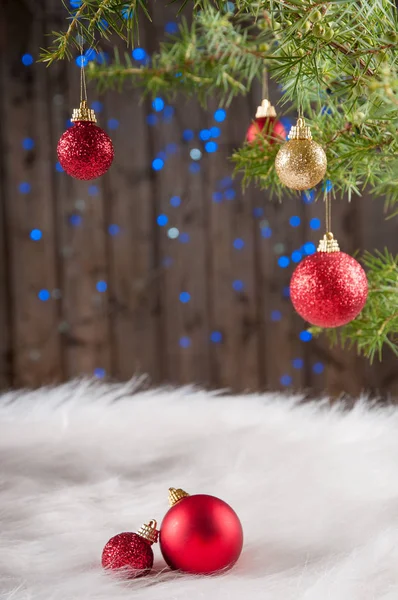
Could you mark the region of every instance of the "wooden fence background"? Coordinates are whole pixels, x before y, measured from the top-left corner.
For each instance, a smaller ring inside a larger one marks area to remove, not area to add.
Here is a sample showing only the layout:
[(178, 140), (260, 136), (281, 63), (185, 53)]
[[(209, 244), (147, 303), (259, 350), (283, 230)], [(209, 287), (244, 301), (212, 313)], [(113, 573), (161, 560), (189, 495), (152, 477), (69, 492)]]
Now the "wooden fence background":
[[(261, 96), (256, 88), (250, 98), (235, 100), (223, 123), (214, 122), (215, 101), (206, 112), (182, 97), (173, 104), (174, 114), (155, 113), (159, 124), (149, 127), (146, 116), (154, 113), (150, 99), (142, 99), (138, 90), (105, 94), (98, 122), (112, 135), (117, 156), (108, 174), (94, 183), (77, 182), (56, 169), (56, 145), (74, 106), (78, 105), (79, 70), (74, 61), (45, 68), (42, 64), (23, 65), (20, 57), (29, 52), (36, 60), (46, 32), (63, 28), (66, 13), (60, 0), (2, 0), (0, 42), (1, 63), (0, 182), (0, 386), (38, 386), (85, 374), (125, 381), (136, 373), (149, 373), (152, 383), (180, 383), (197, 382), (209, 387), (228, 387), (235, 391), (290, 388), (356, 394), (363, 389), (386, 395), (397, 393), (398, 381), (396, 361), (386, 353), (383, 363), (370, 366), (352, 353), (329, 349), (324, 340), (301, 341), (298, 334), (306, 328), (284, 295), (294, 265), (278, 267), (278, 252), (288, 256), (307, 241), (317, 242), (322, 232), (309, 229), (310, 218), (323, 218), (323, 206), (303, 203), (301, 199), (271, 204), (266, 193), (252, 189), (242, 196), (239, 184), (227, 182), (232, 170), (228, 157), (241, 142)], [(334, 230), (344, 251), (388, 247), (397, 252), (395, 221), (384, 221), (382, 199), (360, 198), (349, 204), (343, 200), (334, 206)], [(149, 54), (156, 48), (166, 23), (174, 20), (174, 8), (155, 2), (153, 26), (146, 22), (140, 43)], [(202, 129), (218, 125), (222, 131), (217, 152), (208, 154), (196, 134)], [(203, 151), (199, 172), (191, 173), (189, 150), (196, 147)], [(165, 167), (156, 173), (151, 167), (152, 160), (167, 148)], [(195, 140), (186, 142), (182, 137), (184, 129), (194, 130)], [(175, 239), (168, 238), (168, 228), (177, 227), (182, 235)], [(158, 226), (157, 217), (163, 213), (169, 218), (166, 226)], [(293, 214), (302, 220), (298, 228), (288, 225)], [(35, 227), (43, 233), (37, 242), (29, 235)], [(182, 303), (179, 298), (182, 291), (190, 293), (190, 302)], [(49, 300), (39, 300), (40, 289), (49, 291)], [(181, 197), (180, 207), (169, 204), (172, 196)], [(96, 91), (91, 85), (89, 99), (100, 100)], [(241, 250), (233, 248), (237, 237), (245, 243)], [(33, 140), (34, 148), (23, 149), (26, 138)], [(97, 291), (98, 282), (106, 282), (106, 292)], [(261, 235), (267, 225), (270, 238)]]

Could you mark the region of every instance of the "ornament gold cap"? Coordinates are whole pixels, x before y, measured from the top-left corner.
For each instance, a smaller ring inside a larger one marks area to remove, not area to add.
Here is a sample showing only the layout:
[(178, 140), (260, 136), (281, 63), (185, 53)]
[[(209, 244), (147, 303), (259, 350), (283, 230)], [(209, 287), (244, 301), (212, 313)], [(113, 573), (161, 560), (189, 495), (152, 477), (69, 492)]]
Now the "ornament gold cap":
[(257, 107), (255, 118), (276, 117), (276, 111), (274, 107), (268, 99), (263, 99), (260, 106)]
[(71, 121), (74, 122), (79, 121), (83, 121), (95, 123), (97, 122), (94, 110), (89, 108), (88, 108), (86, 100), (81, 100), (79, 109), (73, 109)]
[(189, 494), (183, 490), (179, 488), (177, 489), (173, 487), (169, 488), (169, 494), (168, 496), (169, 504), (171, 507), (178, 503), (178, 502), (184, 498), (189, 496)]
[(312, 140), (312, 135), (310, 127), (305, 125), (305, 120), (300, 116), (297, 120), (296, 125), (291, 127), (288, 137), (289, 140)]
[(319, 241), (319, 244), (317, 250), (319, 252), (330, 253), (339, 252), (340, 250), (338, 242), (336, 239), (335, 240), (332, 232), (328, 232), (324, 234), (323, 239)]
[(151, 544), (158, 542), (159, 531), (155, 528), (157, 528), (157, 524), (156, 520), (152, 520), (147, 524), (143, 524), (137, 532), (137, 536), (138, 535), (146, 540)]

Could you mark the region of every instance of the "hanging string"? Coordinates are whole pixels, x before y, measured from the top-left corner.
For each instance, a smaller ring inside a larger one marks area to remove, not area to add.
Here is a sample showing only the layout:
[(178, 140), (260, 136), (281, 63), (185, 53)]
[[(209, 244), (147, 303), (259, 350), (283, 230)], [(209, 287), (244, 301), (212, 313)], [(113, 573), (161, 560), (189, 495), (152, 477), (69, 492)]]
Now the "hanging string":
[(326, 191), (325, 196), (325, 219), (326, 233), (331, 233), (331, 195), (330, 191)]
[(263, 70), (262, 85), (262, 99), (269, 99), (269, 93), (268, 78), (268, 74), (267, 69), (265, 66)]
[(80, 86), (80, 102), (84, 101), (83, 100), (87, 102), (87, 93), (85, 73), (84, 64), (84, 60), (83, 49), (84, 39), (82, 31), (82, 28), (80, 28), (79, 40), (80, 48), (81, 63)]

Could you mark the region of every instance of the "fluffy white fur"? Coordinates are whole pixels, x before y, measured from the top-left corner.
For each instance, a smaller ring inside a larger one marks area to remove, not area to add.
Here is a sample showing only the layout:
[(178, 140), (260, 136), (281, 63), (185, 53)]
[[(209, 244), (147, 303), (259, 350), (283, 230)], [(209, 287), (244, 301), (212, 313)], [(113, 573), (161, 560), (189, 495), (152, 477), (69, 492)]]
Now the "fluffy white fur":
[[(398, 409), (392, 408), (378, 409), (360, 401), (353, 410), (331, 409), (324, 404), (298, 404), (298, 399), (276, 394), (229, 397), (213, 395), (191, 389), (137, 392), (137, 382), (115, 387), (82, 382), (20, 394), (8, 393), (0, 401), (1, 457), (0, 516), (0, 598), (11, 600), (133, 600), (260, 599), (273, 600), (398, 600)], [(245, 535), (244, 551), (234, 570), (215, 577), (180, 576), (165, 569), (158, 546), (154, 546), (156, 558), (154, 574), (140, 580), (123, 582), (102, 571), (99, 563), (103, 545), (115, 533), (135, 529), (150, 518), (161, 520), (167, 508), (168, 486), (182, 487), (192, 493), (213, 493), (230, 503), (241, 518)]]

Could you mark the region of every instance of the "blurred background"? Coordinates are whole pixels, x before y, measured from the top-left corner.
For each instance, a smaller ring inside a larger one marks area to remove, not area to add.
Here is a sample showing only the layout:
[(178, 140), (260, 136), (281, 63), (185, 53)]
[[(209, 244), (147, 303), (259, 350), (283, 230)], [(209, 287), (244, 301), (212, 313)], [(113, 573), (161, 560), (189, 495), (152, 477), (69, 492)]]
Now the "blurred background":
[[(325, 339), (312, 339), (302, 319), (295, 313), (289, 299), (289, 281), (296, 263), (314, 251), (323, 231), (323, 205), (304, 195), (280, 204), (253, 187), (242, 193), (240, 179), (232, 179), (231, 152), (241, 144), (261, 98), (260, 85), (247, 98), (235, 100), (229, 108), (220, 107), (215, 99), (204, 110), (193, 100), (142, 97), (139, 89), (127, 88), (101, 96), (91, 83), (88, 92), (90, 106), (96, 111), (98, 122), (113, 139), (116, 160), (104, 178), (84, 183), (66, 176), (56, 159), (57, 140), (70, 123), (71, 110), (79, 105), (80, 57), (48, 67), (36, 62), (49, 32), (66, 27), (67, 11), (60, 0), (1, 0), (0, 248), (0, 387), (38, 386), (84, 375), (113, 380), (126, 380), (136, 374), (148, 374), (150, 383), (197, 383), (209, 388), (230, 388), (233, 392), (284, 389), (305, 390), (310, 396), (326, 390), (333, 395), (355, 395), (364, 390), (388, 399), (398, 391), (396, 360), (386, 352), (382, 363), (370, 364), (349, 351), (330, 347)], [(388, 247), (392, 253), (398, 250), (394, 221), (384, 221), (382, 199), (362, 197), (333, 203), (333, 231), (345, 252)], [(153, 2), (154, 22), (142, 22), (140, 38), (131, 55), (137, 66), (146, 63), (165, 36), (179, 32), (175, 6)], [(111, 59), (113, 39), (101, 54), (87, 47), (82, 64)], [(277, 113), (288, 129), (293, 117), (280, 107)], [(271, 86), (271, 100), (277, 104), (281, 92)], [(71, 0), (69, 8), (77, 8), (80, 0)]]

